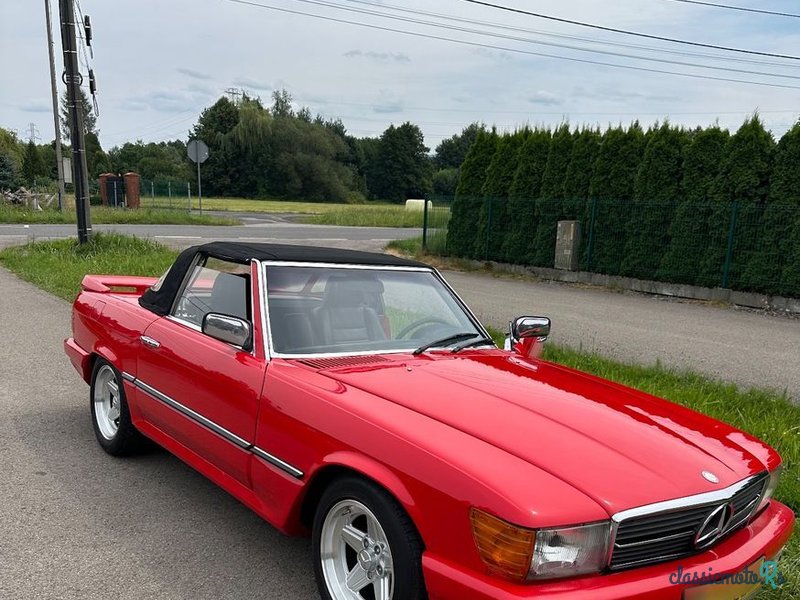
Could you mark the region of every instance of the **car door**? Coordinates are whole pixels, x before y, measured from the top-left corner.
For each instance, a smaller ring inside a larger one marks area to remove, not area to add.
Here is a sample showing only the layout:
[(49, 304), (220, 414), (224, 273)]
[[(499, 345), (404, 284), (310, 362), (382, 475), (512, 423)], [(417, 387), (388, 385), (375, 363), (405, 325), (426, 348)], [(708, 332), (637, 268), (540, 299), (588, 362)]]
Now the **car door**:
[(245, 318), (252, 324), (253, 289), (249, 265), (240, 265), (202, 256), (190, 270), (170, 314), (153, 322), (142, 334), (138, 361), (137, 380), (142, 416), (154, 426), (249, 487), (249, 448), (254, 439), (259, 401), (267, 361), (252, 352), (208, 336), (202, 332), (203, 317), (210, 312)]

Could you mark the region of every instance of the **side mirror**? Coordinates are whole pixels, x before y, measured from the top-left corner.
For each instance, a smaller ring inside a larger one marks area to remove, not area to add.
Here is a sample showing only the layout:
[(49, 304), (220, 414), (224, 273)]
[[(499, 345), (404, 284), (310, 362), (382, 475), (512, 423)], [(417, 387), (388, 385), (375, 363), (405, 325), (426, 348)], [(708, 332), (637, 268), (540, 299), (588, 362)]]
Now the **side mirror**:
[(209, 313), (204, 316), (202, 323), (202, 332), (208, 336), (233, 345), (241, 347), (243, 350), (248, 351), (252, 349), (252, 333), (251, 324), (247, 321), (236, 317), (215, 313)]
[(519, 317), (511, 323), (511, 336), (514, 341), (519, 341), (525, 338), (537, 338), (542, 342), (546, 340), (550, 333), (551, 323), (550, 319), (546, 317), (532, 317), (526, 316), (524, 317)]
[[(527, 355), (532, 347), (547, 340), (550, 333), (551, 323), (550, 319), (546, 317), (540, 317), (524, 316), (517, 318), (513, 321), (509, 323), (509, 330), (506, 338), (505, 347), (506, 350), (519, 349), (523, 354)], [(520, 345), (525, 348), (519, 348)]]

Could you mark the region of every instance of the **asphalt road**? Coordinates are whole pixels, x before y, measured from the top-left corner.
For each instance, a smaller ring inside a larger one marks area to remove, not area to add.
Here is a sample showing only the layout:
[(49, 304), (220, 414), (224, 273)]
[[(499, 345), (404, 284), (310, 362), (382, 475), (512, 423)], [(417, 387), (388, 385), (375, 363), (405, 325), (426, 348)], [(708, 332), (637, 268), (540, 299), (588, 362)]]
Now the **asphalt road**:
[[(173, 247), (183, 247), (214, 240), (234, 240), (250, 242), (271, 242), (301, 244), (308, 243), (370, 251), (381, 251), (390, 240), (421, 236), (421, 229), (414, 228), (360, 227), (348, 227), (300, 224), (287, 221), (280, 216), (273, 216), (274, 220), (266, 220), (262, 217), (236, 214), (241, 218), (245, 224), (238, 226), (136, 225), (93, 225), (93, 231), (113, 231), (145, 237), (150, 237)], [(31, 224), (27, 226), (18, 224), (0, 224), (0, 247), (24, 243), (30, 239), (62, 238), (76, 235), (76, 225)]]

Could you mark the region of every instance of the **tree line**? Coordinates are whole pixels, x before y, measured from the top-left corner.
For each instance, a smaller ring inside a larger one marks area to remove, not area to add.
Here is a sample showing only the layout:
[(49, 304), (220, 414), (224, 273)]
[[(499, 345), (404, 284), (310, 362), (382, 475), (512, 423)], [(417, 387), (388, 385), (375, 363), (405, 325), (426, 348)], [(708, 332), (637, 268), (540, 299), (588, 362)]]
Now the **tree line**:
[(545, 267), (553, 267), (558, 220), (580, 220), (583, 230), (581, 268), (595, 272), (707, 286), (720, 286), (772, 294), (800, 295), (800, 122), (776, 142), (755, 114), (733, 134), (716, 126), (689, 130), (664, 122), (644, 131), (638, 122), (601, 131), (594, 128), (571, 129), (566, 123), (553, 129), (524, 129), (503, 136), (494, 131), (480, 130), (462, 165), (447, 236), (447, 251), (452, 255)]
[[(291, 96), (285, 91), (276, 91), (267, 107), (260, 98), (245, 95), (235, 103), (224, 96), (202, 111), (186, 138), (154, 143), (128, 142), (105, 151), (100, 146), (96, 120), (87, 97), (83, 97), (88, 168), (91, 181), (106, 172), (121, 173), (136, 171), (145, 180), (184, 182), (193, 178), (193, 165), (186, 156), (186, 144), (191, 139), (201, 139), (210, 147), (210, 157), (202, 166), (203, 187), (209, 195), (254, 198), (279, 198), (331, 202), (360, 202), (368, 199), (398, 202), (435, 193), (453, 195), (459, 176), (459, 168), (480, 126), (474, 123), (441, 143), (432, 155), (424, 143), (421, 128), (409, 122), (390, 126), (378, 137), (356, 137), (349, 134), (341, 120), (313, 116), (307, 107), (295, 108)], [(54, 144), (22, 143), (11, 131), (0, 129), (0, 189), (22, 185), (45, 184), (56, 179)], [(67, 141), (69, 136), (66, 118), (66, 107), (62, 105), (62, 130)]]

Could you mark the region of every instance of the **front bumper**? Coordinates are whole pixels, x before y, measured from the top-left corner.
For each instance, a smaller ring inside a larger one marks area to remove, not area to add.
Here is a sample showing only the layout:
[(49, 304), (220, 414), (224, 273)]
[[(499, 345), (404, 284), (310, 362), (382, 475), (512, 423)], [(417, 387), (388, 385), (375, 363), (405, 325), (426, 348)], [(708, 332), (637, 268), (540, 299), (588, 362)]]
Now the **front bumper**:
[(615, 573), (542, 583), (516, 584), (471, 571), (426, 553), (423, 557), (423, 569), (430, 600), (516, 600), (532, 598), (549, 598), (561, 600), (681, 600), (685, 589), (692, 586), (670, 583), (670, 577), (681, 567), (684, 573), (690, 572), (722, 574), (736, 574), (764, 557), (773, 558), (789, 540), (796, 519), (789, 508), (774, 500), (751, 524), (712, 548), (700, 554), (675, 561)]

